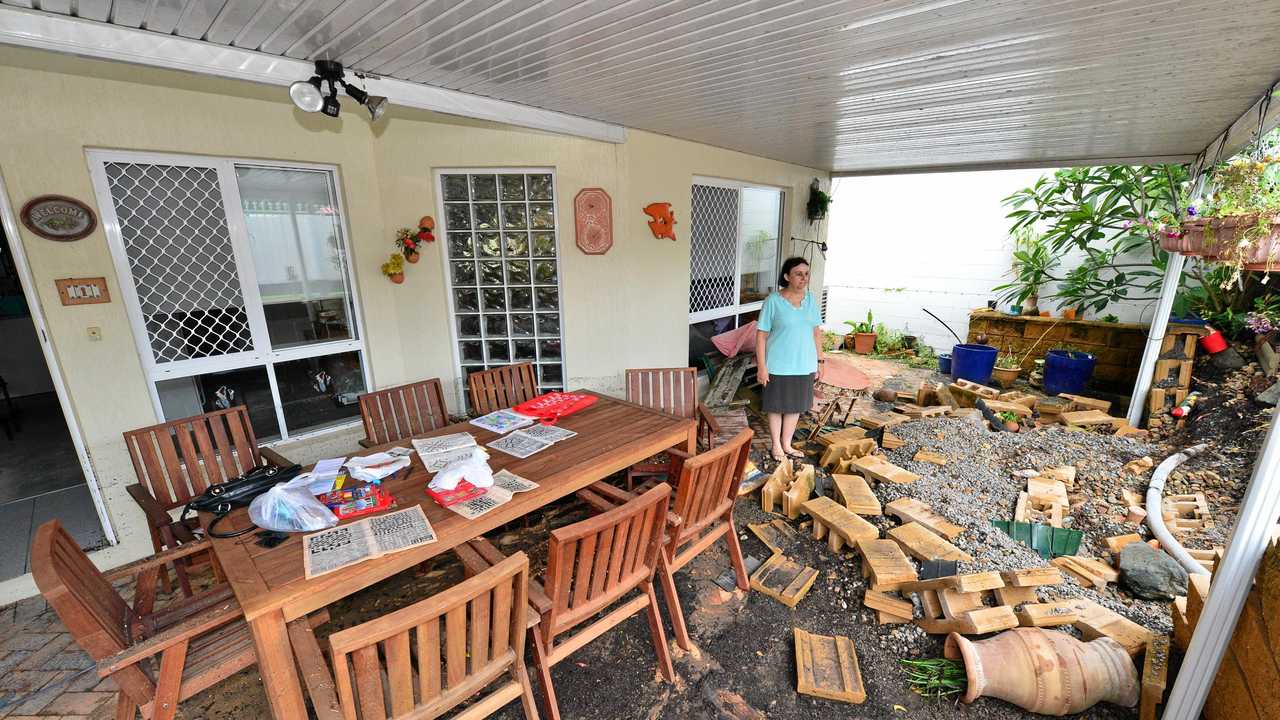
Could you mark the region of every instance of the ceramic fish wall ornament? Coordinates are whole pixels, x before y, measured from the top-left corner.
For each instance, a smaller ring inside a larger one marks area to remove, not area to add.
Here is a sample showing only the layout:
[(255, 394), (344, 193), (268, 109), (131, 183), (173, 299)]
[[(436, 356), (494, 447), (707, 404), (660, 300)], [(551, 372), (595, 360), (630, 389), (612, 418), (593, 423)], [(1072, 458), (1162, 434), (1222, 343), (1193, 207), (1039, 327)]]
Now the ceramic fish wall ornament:
[(642, 211), (650, 217), (648, 225), (656, 238), (668, 238), (675, 242), (676, 239), (674, 229), (675, 221), (670, 203), (664, 202), (655, 202), (646, 206)]

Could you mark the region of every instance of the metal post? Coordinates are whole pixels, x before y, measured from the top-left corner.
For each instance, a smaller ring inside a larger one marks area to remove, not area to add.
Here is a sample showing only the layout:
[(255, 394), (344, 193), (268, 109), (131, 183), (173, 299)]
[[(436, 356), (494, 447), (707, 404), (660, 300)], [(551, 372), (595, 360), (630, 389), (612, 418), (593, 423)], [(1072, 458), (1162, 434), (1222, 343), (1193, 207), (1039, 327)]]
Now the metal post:
[(1151, 386), (1155, 367), (1166, 332), (1170, 313), (1181, 278), (1181, 274), (1185, 263), (1185, 257), (1177, 253), (1169, 253), (1158, 304), (1147, 337), (1146, 344), (1133, 390), (1127, 415), (1127, 422), (1134, 427), (1139, 427), (1147, 395)]
[(1252, 586), (1253, 578), (1280, 515), (1280, 428), (1273, 419), (1265, 443), (1253, 469), (1253, 474), (1223, 561), (1215, 570), (1210, 592), (1167, 704), (1163, 720), (1197, 720), (1231, 640), (1237, 620)]

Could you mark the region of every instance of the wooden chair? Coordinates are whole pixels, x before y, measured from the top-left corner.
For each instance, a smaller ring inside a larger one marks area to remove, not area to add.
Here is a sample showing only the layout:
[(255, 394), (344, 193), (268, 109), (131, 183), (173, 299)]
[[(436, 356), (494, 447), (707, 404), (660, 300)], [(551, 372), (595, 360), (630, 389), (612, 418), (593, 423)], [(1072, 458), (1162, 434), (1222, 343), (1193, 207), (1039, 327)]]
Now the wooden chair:
[(498, 367), (492, 369), (473, 373), (468, 376), (468, 386), (472, 413), (478, 417), (500, 409), (508, 408), (536, 397), (538, 392), (533, 363), (522, 363)]
[(472, 697), (507, 674), (511, 675), (503, 684), (455, 716), (455, 720), (487, 717), (519, 697), (527, 720), (537, 720), (538, 716), (524, 659), (525, 632), (539, 620), (528, 606), (529, 564), (525, 554), (519, 552), (443, 592), (395, 612), (333, 634), (328, 638), (334, 672), (331, 676), (311, 627), (303, 620), (289, 624), (289, 633), (302, 674), (319, 720), (385, 720), (389, 718), (434, 718)]
[[(705, 448), (712, 448), (715, 435), (720, 432), (720, 427), (706, 406), (697, 401), (696, 383), (697, 373), (696, 367), (676, 368), (630, 369), (625, 371), (626, 387), (626, 399), (633, 403), (683, 418), (697, 418), (699, 440), (704, 439)], [(669, 461), (659, 456), (633, 466), (627, 470), (627, 490), (633, 490), (635, 477), (661, 475), (666, 473), (670, 465)]]
[[(57, 520), (39, 526), (31, 550), (31, 566), (37, 587), (80, 647), (96, 662), (99, 677), (112, 677), (119, 689), (115, 719), (132, 720), (140, 709), (144, 718), (166, 720), (175, 717), (179, 702), (256, 663), (255, 647), (242, 611), (226, 583), (154, 611), (158, 574), (166, 564), (208, 549), (208, 542), (191, 543), (104, 573), (99, 571)], [(132, 607), (115, 591), (112, 582), (135, 576), (136, 584)], [(328, 619), (322, 612), (311, 619), (318, 624)]]
[[(550, 537), (545, 587), (531, 580), (528, 599), (541, 618), (537, 626), (530, 628), (535, 664), (544, 693), (546, 715), (553, 720), (559, 720), (560, 714), (550, 672), (552, 667), (592, 640), (642, 610), (646, 611), (659, 668), (666, 681), (673, 682), (675, 677), (652, 582), (660, 556), (666, 505), (670, 496), (670, 487), (664, 483), (622, 505), (580, 522), (553, 531)], [(479, 572), (504, 560), (502, 553), (482, 537), (454, 549), (469, 573)], [(583, 624), (587, 625), (566, 638), (561, 637)], [(635, 589), (641, 593), (622, 602)], [(608, 610), (601, 618), (591, 619)]]
[(449, 424), (448, 414), (440, 380), (434, 378), (366, 393), (359, 396), (359, 406), (366, 436), (358, 443), (365, 448), (421, 435)]
[[(200, 495), (211, 485), (229, 480), (264, 462), (288, 467), (292, 463), (268, 448), (259, 448), (249, 418), (247, 409), (244, 405), (167, 422), (122, 433), (139, 482), (128, 486), (126, 490), (145, 513), (154, 549), (158, 552), (194, 541), (198, 520), (193, 517), (185, 523), (173, 520), (168, 511), (183, 507), (192, 497)], [(191, 596), (191, 587), (185, 570), (195, 561), (210, 562), (211, 554), (199, 557), (188, 556), (174, 567), (181, 587), (185, 595)], [(168, 575), (166, 571), (161, 577), (168, 588)]]
[[(691, 644), (672, 575), (720, 539), (724, 537), (739, 590), (749, 590), (749, 581), (733, 519), (733, 510), (753, 434), (750, 429), (744, 429), (730, 441), (718, 447), (691, 457), (679, 451), (672, 451), (671, 478), (679, 478), (658, 569), (677, 641), (681, 649), (690, 650)], [(608, 511), (624, 503), (634, 502), (635, 495), (602, 481), (578, 493), (579, 497), (597, 510)]]

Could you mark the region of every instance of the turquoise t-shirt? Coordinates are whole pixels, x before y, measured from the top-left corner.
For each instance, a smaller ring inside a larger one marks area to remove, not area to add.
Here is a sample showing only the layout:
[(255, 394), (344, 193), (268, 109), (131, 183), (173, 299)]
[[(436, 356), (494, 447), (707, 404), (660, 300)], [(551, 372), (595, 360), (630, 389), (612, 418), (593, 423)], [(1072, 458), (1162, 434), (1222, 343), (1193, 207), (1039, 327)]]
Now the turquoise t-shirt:
[(813, 330), (822, 323), (820, 313), (812, 294), (807, 292), (798, 309), (775, 291), (764, 302), (757, 321), (758, 330), (768, 333), (766, 344), (766, 362), (768, 372), (772, 375), (808, 375), (817, 371), (817, 355)]

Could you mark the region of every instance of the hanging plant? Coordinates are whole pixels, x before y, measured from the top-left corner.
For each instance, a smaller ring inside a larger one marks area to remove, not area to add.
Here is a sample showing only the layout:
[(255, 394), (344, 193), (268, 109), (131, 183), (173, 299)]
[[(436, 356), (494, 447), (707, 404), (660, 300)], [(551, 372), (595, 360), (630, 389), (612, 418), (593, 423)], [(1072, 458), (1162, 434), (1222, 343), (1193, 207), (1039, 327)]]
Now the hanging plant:
[(389, 260), (381, 265), (381, 272), (391, 280), (394, 284), (401, 284), (404, 280), (404, 257), (400, 254), (391, 254)]
[(810, 185), (810, 193), (806, 207), (806, 212), (808, 220), (812, 224), (827, 217), (831, 201), (831, 196), (825, 192), (821, 190), (819, 180), (815, 178)]
[(424, 216), (419, 221), (418, 229), (408, 228), (402, 228), (397, 231), (396, 245), (403, 255), (405, 260), (411, 263), (417, 263), (420, 257), (422, 243), (434, 242), (435, 238), (433, 232), (435, 224), (432, 216)]

